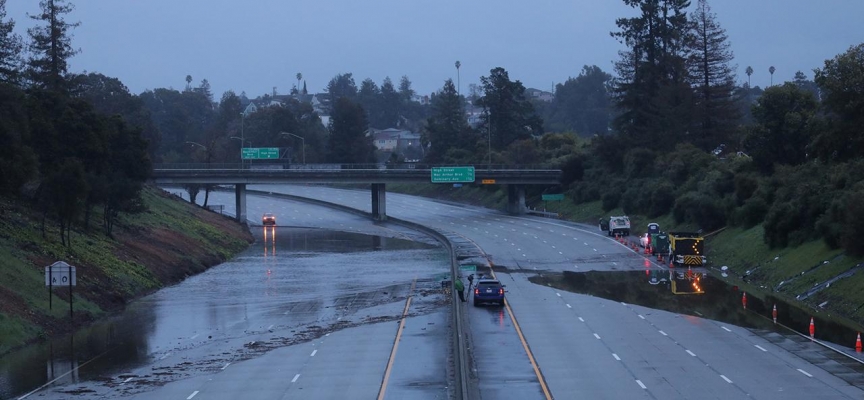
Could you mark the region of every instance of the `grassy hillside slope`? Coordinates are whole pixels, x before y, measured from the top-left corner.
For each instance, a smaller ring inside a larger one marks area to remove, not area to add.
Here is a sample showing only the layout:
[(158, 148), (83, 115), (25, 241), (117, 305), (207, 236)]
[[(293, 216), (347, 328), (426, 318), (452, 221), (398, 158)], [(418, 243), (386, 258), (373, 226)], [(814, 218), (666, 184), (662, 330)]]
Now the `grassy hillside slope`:
[(133, 215), (120, 215), (111, 238), (103, 234), (101, 228), (101, 215), (97, 212), (92, 218), (89, 233), (77, 225), (73, 228), (70, 247), (61, 246), (57, 225), (47, 220), (45, 237), (41, 236), (40, 213), (11, 200), (0, 198), (0, 354), (29, 342), (70, 330), (67, 288), (53, 288), (53, 309), (49, 310), (48, 291), (44, 284), (44, 267), (60, 259), (77, 267), (78, 281), (73, 293), (74, 325), (79, 326), (121, 308), (125, 303), (226, 260), (247, 247), (253, 238), (246, 227), (225, 217), (202, 209), (153, 187), (147, 187), (142, 195), (148, 211)]

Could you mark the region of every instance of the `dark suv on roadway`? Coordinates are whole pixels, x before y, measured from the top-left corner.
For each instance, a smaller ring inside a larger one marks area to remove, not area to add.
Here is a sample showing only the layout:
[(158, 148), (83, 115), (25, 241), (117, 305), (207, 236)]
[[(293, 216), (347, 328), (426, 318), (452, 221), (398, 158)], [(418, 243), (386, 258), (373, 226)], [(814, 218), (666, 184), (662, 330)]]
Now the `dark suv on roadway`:
[(482, 303), (496, 303), (503, 306), (504, 304), (504, 287), (498, 280), (484, 279), (478, 281), (474, 289), (473, 298), (473, 302), (474, 306), (478, 306)]

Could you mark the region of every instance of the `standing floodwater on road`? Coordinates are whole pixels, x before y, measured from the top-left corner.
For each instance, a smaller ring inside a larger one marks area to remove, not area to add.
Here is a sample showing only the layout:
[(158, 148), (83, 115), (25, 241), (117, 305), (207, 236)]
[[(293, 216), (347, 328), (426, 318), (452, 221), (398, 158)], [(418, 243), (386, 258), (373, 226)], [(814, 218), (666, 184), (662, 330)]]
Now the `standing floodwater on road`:
[[(72, 335), (22, 349), (0, 359), (0, 399), (23, 395), (49, 382), (54, 382), (34, 396), (61, 397), (73, 394), (115, 397), (135, 393), (145, 393), (168, 382), (217, 371), (225, 365), (260, 356), (269, 350), (307, 341), (337, 330), (398, 318), (412, 283), (416, 278), (415, 295), (433, 291), (437, 283), (431, 278), (448, 270), (448, 255), (444, 249), (432, 244), (386, 237), (315, 229), (263, 228), (252, 228), (258, 241), (237, 258), (132, 303), (119, 315), (80, 330)], [(412, 314), (417, 315), (446, 309), (442, 296), (425, 296), (412, 302)], [(392, 345), (393, 335), (381, 340)]]

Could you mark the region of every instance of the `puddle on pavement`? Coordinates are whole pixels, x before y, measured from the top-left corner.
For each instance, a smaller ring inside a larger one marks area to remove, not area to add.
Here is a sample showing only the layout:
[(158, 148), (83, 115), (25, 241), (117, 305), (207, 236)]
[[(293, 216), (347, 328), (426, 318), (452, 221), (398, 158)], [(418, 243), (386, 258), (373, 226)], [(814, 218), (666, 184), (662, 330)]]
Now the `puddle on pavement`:
[[(439, 264), (446, 271), (446, 251), (439, 246), (402, 239), (320, 229), (278, 228), (252, 228), (257, 241), (236, 258), (130, 304), (123, 312), (79, 330), (73, 334), (26, 347), (0, 357), (0, 400), (22, 395), (52, 380), (52, 387), (93, 380), (112, 384), (130, 370), (152, 362), (167, 351), (183, 350), (193, 346), (190, 333), (183, 333), (176, 319), (188, 314), (194, 322), (206, 315), (210, 330), (226, 319), (244, 319), (236, 312), (267, 312), (276, 301), (280, 316), (284, 312), (290, 317), (299, 309), (320, 314), (322, 325), (337, 310), (347, 315), (361, 308), (378, 306), (404, 294), (409, 285), (394, 283), (417, 275), (417, 268), (430, 270), (428, 277), (418, 276), (417, 293), (423, 294), (438, 283), (431, 280)], [(326, 296), (297, 296), (296, 285), (302, 285), (306, 276), (325, 280), (330, 289)], [(201, 325), (192, 327), (201, 333), (197, 340), (206, 340), (211, 333), (215, 342), (218, 333), (203, 332)], [(357, 275), (355, 268), (376, 268), (377, 272)], [(235, 287), (234, 291), (212, 291), (210, 287)], [(282, 345), (291, 344), (292, 337), (280, 338)], [(345, 327), (363, 323), (342, 320)], [(267, 270), (259, 276), (247, 274)], [(288, 326), (288, 337), (295, 330)], [(171, 311), (176, 305), (181, 311)], [(368, 321), (375, 322), (374, 315)]]
[[(681, 314), (695, 315), (744, 327), (779, 332), (783, 330), (772, 323), (772, 311), (775, 304), (778, 310), (778, 322), (800, 333), (809, 335), (810, 318), (814, 316), (815, 336), (819, 340), (834, 343), (846, 348), (853, 348), (859, 328), (848, 326), (809, 310), (801, 308), (769, 295), (761, 299), (753, 294), (747, 293), (747, 310), (743, 308), (742, 300), (743, 294), (737, 286), (732, 286), (704, 271), (679, 269), (674, 271), (648, 269), (644, 271), (613, 272), (603, 271), (550, 273), (529, 277), (530, 281), (538, 284), (549, 285), (564, 290)], [(697, 288), (705, 293), (694, 294)]]
[[(528, 277), (535, 284), (548, 285), (559, 289), (686, 315), (695, 315), (744, 327), (769, 342), (817, 366), (856, 387), (864, 390), (864, 365), (861, 354), (856, 354), (853, 349), (859, 328), (854, 328), (785, 302), (772, 296), (765, 296), (762, 300), (748, 292), (746, 311), (742, 303), (743, 294), (737, 286), (732, 286), (704, 271), (647, 269), (643, 271), (613, 272), (605, 271), (549, 273)], [(815, 339), (843, 352), (843, 354), (811, 342), (810, 338), (793, 333), (789, 329), (809, 336), (810, 317), (814, 317)], [(772, 311), (776, 303), (778, 323), (784, 325), (790, 329), (773, 324)]]

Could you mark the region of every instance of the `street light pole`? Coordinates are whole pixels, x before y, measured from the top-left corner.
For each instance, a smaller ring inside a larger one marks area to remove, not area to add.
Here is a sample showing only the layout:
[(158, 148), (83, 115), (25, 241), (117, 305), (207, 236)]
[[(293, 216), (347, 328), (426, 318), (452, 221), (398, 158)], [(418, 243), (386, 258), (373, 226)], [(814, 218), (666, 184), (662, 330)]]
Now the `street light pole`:
[(301, 139), (302, 153), (302, 162), (305, 166), (306, 163), (305, 156), (305, 139), (302, 137), (298, 135), (292, 133), (286, 132), (281, 132), (280, 135), (286, 136), (292, 136)]
[(460, 104), (461, 102), (461, 85), (460, 72), (461, 62), (457, 60), (455, 63), (455, 66), (457, 70), (457, 95), (460, 96)]
[(244, 127), (245, 123), (245, 113), (242, 112), (240, 113), (241, 117), (241, 146), (240, 151), (241, 169), (244, 165), (243, 154), (243, 148), (245, 145), (245, 131)]

